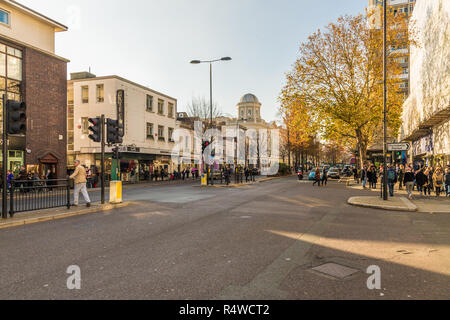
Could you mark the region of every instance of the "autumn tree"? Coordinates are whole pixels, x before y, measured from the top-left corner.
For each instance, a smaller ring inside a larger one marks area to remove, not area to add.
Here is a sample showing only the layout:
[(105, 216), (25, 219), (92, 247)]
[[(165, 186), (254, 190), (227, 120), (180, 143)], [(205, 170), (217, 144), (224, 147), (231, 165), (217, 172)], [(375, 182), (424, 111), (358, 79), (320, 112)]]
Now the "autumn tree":
[[(309, 131), (320, 133), (324, 139), (356, 144), (359, 150), (361, 164), (366, 160), (367, 147), (371, 143), (375, 132), (379, 130), (383, 115), (383, 36), (380, 29), (369, 28), (369, 16), (363, 14), (356, 16), (342, 16), (334, 23), (330, 23), (323, 31), (319, 30), (310, 36), (300, 47), (300, 53), (292, 71), (287, 74), (286, 84), (281, 94), (282, 100), (297, 100), (296, 104), (291, 104), (286, 108), (293, 108), (295, 112), (306, 113), (310, 126)], [(403, 99), (399, 89), (401, 69), (397, 52), (389, 50), (387, 66), (388, 76), (387, 82), (388, 94), (387, 108), (388, 112), (388, 125), (390, 134), (396, 135), (399, 130)], [(390, 14), (388, 18), (388, 47), (394, 49), (407, 47), (409, 43), (407, 20), (399, 15)]]

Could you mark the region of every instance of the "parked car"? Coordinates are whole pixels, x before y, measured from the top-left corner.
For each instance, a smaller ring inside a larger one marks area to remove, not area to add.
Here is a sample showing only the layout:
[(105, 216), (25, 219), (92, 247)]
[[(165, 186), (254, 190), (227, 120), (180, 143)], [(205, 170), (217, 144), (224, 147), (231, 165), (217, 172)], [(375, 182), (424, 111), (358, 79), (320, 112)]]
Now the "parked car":
[[(312, 180), (311, 181), (315, 180), (315, 170), (312, 170), (309, 175), (308, 180)], [(321, 180), (323, 178), (323, 174), (321, 172), (321, 178), (320, 176)]]
[(334, 167), (332, 169), (331, 167), (329, 171), (328, 172), (328, 177), (334, 179), (340, 179), (340, 172), (338, 168)]

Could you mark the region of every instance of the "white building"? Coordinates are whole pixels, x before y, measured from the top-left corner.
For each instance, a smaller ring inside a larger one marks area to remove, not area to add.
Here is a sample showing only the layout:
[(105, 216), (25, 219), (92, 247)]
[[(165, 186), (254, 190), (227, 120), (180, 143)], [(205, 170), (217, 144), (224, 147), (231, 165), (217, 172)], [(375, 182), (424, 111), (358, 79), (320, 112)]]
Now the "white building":
[[(117, 76), (96, 77), (88, 72), (72, 74), (68, 84), (68, 163), (72, 165), (75, 158), (88, 167), (95, 166), (100, 167), (101, 146), (88, 138), (90, 124), (87, 119), (99, 117), (103, 114), (107, 118), (123, 120), (125, 134), (120, 149), (122, 179), (127, 180), (131, 171), (138, 173), (140, 179), (148, 178), (148, 174), (156, 168), (160, 171), (162, 167), (170, 173), (174, 168), (171, 158), (172, 151), (174, 147), (173, 134), (176, 127), (177, 99)], [(124, 90), (124, 109), (122, 113), (117, 102), (118, 90)], [(106, 173), (110, 172), (112, 153), (112, 147), (106, 147), (107, 159)]]
[(412, 151), (410, 155), (410, 160), (431, 165), (439, 163), (443, 165), (450, 164), (450, 46), (449, 42), (450, 36), (450, 0), (418, 0), (412, 18), (417, 28), (420, 47), (411, 47), (410, 95), (404, 105), (400, 138), (405, 141), (410, 141), (412, 145)]

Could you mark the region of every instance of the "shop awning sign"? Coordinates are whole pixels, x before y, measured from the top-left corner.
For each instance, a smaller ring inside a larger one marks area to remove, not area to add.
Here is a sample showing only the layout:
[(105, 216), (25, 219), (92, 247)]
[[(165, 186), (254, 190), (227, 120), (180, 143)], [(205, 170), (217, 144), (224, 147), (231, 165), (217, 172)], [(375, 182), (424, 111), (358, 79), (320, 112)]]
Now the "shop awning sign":
[(408, 151), (410, 148), (410, 144), (408, 143), (391, 143), (393, 144), (388, 144), (387, 149), (388, 147), (388, 151)]

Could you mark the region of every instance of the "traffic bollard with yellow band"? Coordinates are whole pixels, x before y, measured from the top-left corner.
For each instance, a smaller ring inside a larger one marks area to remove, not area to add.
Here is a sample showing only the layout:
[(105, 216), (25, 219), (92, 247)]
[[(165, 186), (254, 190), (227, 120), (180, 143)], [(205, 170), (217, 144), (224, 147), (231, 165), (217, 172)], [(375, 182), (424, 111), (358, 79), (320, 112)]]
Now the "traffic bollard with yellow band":
[(207, 185), (207, 176), (204, 174), (202, 174), (201, 177), (201, 185), (203, 186)]
[(115, 204), (122, 203), (122, 181), (111, 181), (110, 184), (110, 203)]

